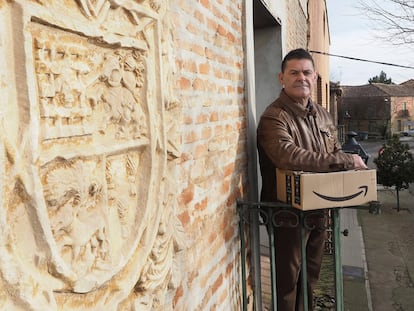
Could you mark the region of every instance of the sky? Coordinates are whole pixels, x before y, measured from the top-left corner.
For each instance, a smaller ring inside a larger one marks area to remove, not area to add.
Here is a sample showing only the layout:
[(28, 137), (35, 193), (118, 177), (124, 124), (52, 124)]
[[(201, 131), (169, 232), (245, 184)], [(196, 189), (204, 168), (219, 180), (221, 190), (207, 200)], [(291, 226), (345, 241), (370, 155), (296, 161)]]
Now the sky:
[[(338, 55), (374, 61), (414, 67), (414, 46), (410, 47), (398, 46), (392, 45), (388, 42), (378, 39), (372, 25), (372, 21), (367, 19), (358, 8), (358, 0), (326, 0), (327, 4), (330, 38), (330, 54)], [(330, 80), (334, 82), (340, 82), (340, 85), (362, 85), (367, 84), (369, 79), (375, 76), (379, 76), (382, 70), (387, 74), (387, 78), (391, 78), (393, 82), (398, 84), (410, 79), (414, 79), (414, 69), (408, 69), (385, 65), (353, 60), (330, 56)]]

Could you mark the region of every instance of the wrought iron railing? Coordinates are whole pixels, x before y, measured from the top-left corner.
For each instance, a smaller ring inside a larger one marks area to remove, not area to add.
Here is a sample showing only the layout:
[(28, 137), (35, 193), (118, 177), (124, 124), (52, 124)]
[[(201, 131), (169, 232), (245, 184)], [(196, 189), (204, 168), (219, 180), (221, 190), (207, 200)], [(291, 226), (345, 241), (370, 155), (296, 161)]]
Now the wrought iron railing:
[[(279, 213), (291, 213), (294, 219), (288, 225), (292, 227), (296, 227), (300, 226), (301, 232), (301, 248), (302, 258), (305, 258), (301, 263), (301, 270), (306, 271), (306, 258), (305, 229), (312, 229), (307, 224), (307, 217), (314, 215), (316, 211), (304, 211), (294, 208), (287, 204), (281, 203), (249, 202), (237, 201), (237, 207), (240, 219), (239, 224), (241, 243), (242, 279), (243, 310), (247, 310), (249, 303), (247, 293), (246, 247), (250, 247), (252, 275), (251, 273), (254, 295), (254, 310), (264, 310), (262, 303), (261, 294), (260, 239), (260, 235), (259, 230), (261, 226), (265, 226), (268, 237), (271, 281), (271, 310), (277, 311), (276, 265), (275, 240), (275, 228), (285, 225), (279, 222), (277, 217)], [(331, 230), (331, 239), (334, 259), (335, 291), (335, 303), (336, 311), (344, 311), (343, 294), (343, 287), (342, 266), (340, 254), (340, 237), (339, 208), (328, 209), (328, 214), (330, 218), (328, 222)], [(301, 277), (303, 297), (307, 297), (307, 277), (306, 273), (301, 273)], [(303, 298), (304, 311), (309, 310), (308, 299)], [(246, 237), (249, 237), (250, 243), (246, 243)]]

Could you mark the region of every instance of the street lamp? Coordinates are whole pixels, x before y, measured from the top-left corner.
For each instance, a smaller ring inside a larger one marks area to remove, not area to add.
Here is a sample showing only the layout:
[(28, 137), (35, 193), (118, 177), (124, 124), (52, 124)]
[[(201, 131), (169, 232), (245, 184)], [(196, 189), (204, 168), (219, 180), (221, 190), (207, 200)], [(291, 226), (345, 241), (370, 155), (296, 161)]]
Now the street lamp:
[(350, 122), (351, 116), (349, 112), (347, 111), (349, 110), (346, 110), (344, 116), (345, 121), (346, 125), (346, 131), (347, 133), (350, 129)]

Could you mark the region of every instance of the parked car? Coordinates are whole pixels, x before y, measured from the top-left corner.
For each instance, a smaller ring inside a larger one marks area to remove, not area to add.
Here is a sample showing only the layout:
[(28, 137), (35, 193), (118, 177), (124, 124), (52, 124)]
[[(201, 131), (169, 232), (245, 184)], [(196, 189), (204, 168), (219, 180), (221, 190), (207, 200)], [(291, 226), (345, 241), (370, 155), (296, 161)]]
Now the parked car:
[(406, 131), (402, 131), (401, 134), (401, 136), (409, 136), (414, 137), (414, 128), (412, 129), (410, 129)]

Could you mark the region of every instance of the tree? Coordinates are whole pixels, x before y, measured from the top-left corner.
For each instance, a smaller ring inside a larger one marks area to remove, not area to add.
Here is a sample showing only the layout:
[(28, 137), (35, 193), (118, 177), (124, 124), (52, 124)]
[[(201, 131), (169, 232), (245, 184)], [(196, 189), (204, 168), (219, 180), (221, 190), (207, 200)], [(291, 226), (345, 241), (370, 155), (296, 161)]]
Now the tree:
[(399, 200), (399, 191), (403, 189), (408, 189), (410, 183), (414, 181), (414, 160), (413, 156), (409, 151), (409, 145), (401, 143), (398, 136), (395, 135), (385, 143), (378, 157), (373, 160), (377, 167), (377, 182), (385, 186), (395, 186), (397, 197), (397, 210), (400, 211)]
[(368, 80), (369, 84), (374, 83), (394, 84), (391, 78), (387, 78), (387, 74), (383, 71), (381, 71), (379, 76), (377, 76), (373, 77)]
[[(412, 0), (359, 0), (359, 9), (371, 20), (375, 30), (379, 30), (377, 37), (396, 45), (409, 44), (414, 44), (414, 6)], [(384, 35), (379, 35), (381, 33)]]

